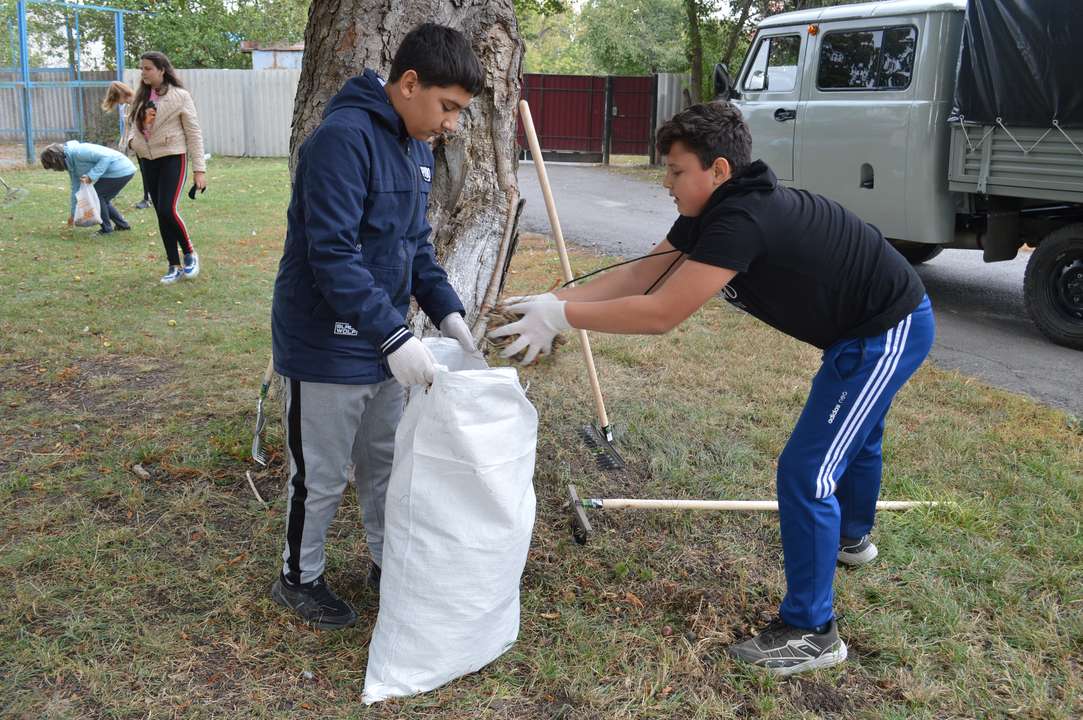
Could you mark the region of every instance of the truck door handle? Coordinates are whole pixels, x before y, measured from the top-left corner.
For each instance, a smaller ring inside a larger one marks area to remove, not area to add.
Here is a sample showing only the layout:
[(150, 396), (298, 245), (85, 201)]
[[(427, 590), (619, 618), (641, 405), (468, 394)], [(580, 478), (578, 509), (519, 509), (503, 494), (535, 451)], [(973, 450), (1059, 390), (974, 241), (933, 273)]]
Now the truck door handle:
[(774, 119), (779, 122), (783, 122), (796, 119), (797, 114), (795, 109), (778, 108), (774, 113)]

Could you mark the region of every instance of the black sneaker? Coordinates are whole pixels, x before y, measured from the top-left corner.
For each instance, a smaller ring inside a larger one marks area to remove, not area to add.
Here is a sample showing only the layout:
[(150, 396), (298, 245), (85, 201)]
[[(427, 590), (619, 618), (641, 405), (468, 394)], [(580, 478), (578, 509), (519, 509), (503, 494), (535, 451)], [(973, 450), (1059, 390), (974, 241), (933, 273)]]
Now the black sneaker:
[(731, 656), (759, 667), (779, 676), (784, 676), (839, 664), (847, 658), (847, 648), (838, 636), (836, 623), (833, 619), (825, 632), (821, 633), (791, 626), (779, 618), (772, 622), (757, 636), (741, 643), (730, 646), (727, 651)]
[(135, 209), (145, 209), (150, 208), (152, 204), (149, 199), (145, 198), (134, 205)]
[(878, 556), (878, 549), (869, 539), (869, 533), (859, 539), (841, 538), (837, 558), (839, 562), (849, 566), (859, 566), (869, 563)]
[(367, 586), (372, 590), (379, 593), (382, 573), (381, 567), (374, 562), (372, 562), (366, 580)]
[(358, 619), (357, 613), (329, 588), (322, 575), (312, 582), (299, 585), (291, 585), (281, 576), (272, 584), (271, 597), (275, 602), (296, 612), (308, 623), (316, 628), (330, 630), (346, 628), (352, 626)]

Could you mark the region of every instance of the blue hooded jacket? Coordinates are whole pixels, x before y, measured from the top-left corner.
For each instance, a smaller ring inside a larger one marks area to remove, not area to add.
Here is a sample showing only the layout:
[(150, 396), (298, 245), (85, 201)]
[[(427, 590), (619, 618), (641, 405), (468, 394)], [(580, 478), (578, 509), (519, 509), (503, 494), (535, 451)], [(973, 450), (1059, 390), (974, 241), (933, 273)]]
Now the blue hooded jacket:
[(76, 195), (83, 176), (88, 176), (93, 184), (101, 178), (115, 178), (133, 176), (136, 170), (133, 163), (123, 154), (113, 149), (98, 145), (71, 140), (64, 143), (64, 153), (71, 182), (70, 215), (74, 216), (77, 203)]
[(454, 312), (465, 312), (461, 302), (435, 258), (426, 213), (434, 169), (432, 151), (426, 143), (410, 138), (375, 72), (369, 70), (349, 80), (328, 105), (322, 121), (300, 148), (288, 213), (285, 247), (275, 284), (272, 314), (274, 367), (280, 375), (302, 381), (343, 384), (374, 384), (391, 377), (384, 358), (412, 337), (405, 324), (412, 294), (434, 324)]

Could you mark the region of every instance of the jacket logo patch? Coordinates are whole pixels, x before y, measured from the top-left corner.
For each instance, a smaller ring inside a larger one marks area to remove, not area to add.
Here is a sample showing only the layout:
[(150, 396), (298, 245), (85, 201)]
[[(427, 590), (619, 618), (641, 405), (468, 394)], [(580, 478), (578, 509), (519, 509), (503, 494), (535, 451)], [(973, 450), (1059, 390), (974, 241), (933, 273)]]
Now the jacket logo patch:
[(357, 330), (349, 323), (340, 321), (336, 321), (334, 325), (334, 334), (344, 336), (357, 336), (358, 334)]
[(419, 166), (422, 178), (427, 182), (431, 182), (431, 168), (428, 166)]

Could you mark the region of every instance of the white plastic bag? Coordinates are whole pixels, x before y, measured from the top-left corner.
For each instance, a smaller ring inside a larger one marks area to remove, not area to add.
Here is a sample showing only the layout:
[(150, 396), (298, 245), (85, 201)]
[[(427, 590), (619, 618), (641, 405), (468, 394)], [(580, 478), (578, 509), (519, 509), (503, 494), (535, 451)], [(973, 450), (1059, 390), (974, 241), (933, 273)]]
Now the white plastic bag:
[(81, 182), (80, 187), (76, 194), (76, 208), (73, 222), (75, 226), (88, 227), (101, 224), (100, 203), (96, 192), (91, 184)]
[(367, 704), (426, 691), (484, 667), (509, 649), (517, 638), (519, 626), (519, 585), (531, 539), (536, 503), (532, 482), (537, 438), (537, 414), (520, 385), (515, 368), (487, 368), (483, 360), (466, 355), (454, 339), (425, 338), (439, 365), (430, 389), (414, 387), (396, 434), (395, 458), (387, 494), (379, 613), (369, 649), (363, 701)]

